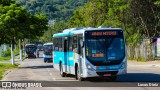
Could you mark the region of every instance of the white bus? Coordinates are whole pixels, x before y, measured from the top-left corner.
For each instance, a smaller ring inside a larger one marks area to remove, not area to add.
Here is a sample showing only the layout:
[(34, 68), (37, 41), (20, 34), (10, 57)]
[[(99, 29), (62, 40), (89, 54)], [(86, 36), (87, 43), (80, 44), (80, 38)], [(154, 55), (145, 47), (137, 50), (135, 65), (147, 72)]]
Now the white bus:
[(50, 61), (54, 60), (52, 58), (53, 44), (54, 43), (45, 43), (43, 46), (43, 56), (44, 62)]
[(53, 35), (53, 41), (54, 45), (53, 52), (53, 62), (54, 68), (55, 68), (60, 71), (61, 76), (63, 77), (67, 74), (71, 74), (75, 75), (75, 78), (81, 81), (89, 77), (107, 77), (112, 80), (116, 80), (117, 76), (120, 75), (125, 75), (127, 71), (127, 70), (126, 49), (124, 36), (123, 31), (121, 28), (109, 28), (102, 27), (98, 28), (73, 28), (64, 30), (62, 33), (58, 33)]

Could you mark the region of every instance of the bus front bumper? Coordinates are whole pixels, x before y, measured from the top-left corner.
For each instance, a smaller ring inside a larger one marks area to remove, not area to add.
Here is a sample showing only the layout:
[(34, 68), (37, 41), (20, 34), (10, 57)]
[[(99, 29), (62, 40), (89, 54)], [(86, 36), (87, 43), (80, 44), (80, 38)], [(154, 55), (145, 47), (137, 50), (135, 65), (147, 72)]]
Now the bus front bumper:
[(124, 69), (112, 70), (99, 71), (91, 70), (93, 71), (86, 69), (83, 71), (87, 73), (84, 73), (82, 77), (84, 78), (93, 77), (107, 77), (112, 76), (125, 75), (127, 74), (127, 71), (125, 67)]

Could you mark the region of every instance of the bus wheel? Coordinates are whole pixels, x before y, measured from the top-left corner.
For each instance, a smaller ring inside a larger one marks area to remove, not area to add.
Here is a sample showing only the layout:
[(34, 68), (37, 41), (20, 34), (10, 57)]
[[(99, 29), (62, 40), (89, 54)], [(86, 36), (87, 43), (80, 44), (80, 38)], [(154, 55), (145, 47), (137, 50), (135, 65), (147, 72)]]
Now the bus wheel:
[(84, 77), (83, 79), (79, 74), (80, 71), (79, 70), (78, 66), (76, 66), (75, 71), (75, 76), (76, 80), (83, 81), (84, 81)]
[(108, 78), (112, 81), (116, 81), (117, 77), (118, 76), (112, 76)]
[(63, 72), (63, 68), (61, 64), (60, 65), (60, 75), (63, 77), (65, 77), (65, 73)]

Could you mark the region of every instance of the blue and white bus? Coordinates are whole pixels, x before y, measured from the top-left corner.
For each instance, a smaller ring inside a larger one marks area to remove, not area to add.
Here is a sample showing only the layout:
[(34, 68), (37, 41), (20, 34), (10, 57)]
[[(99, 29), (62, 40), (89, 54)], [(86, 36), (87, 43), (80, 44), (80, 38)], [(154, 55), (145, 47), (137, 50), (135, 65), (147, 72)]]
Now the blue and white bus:
[(81, 81), (89, 77), (106, 77), (110, 79), (111, 80), (116, 80), (117, 76), (120, 75), (125, 75), (127, 72), (127, 67), (126, 50), (125, 41), (123, 31), (121, 28), (112, 28), (100, 27), (98, 28), (73, 28), (64, 30), (62, 33), (58, 33), (53, 35), (53, 41), (54, 45), (53, 52), (53, 66), (60, 71), (61, 76), (63, 77), (67, 74), (71, 74), (75, 75), (76, 79)]
[(44, 62), (51, 61), (52, 61), (52, 55), (53, 47), (53, 43), (45, 43), (43, 46), (43, 56)]
[(37, 46), (34, 44), (26, 44), (25, 46), (25, 50), (26, 54), (25, 52), (26, 58), (36, 58), (36, 52)]

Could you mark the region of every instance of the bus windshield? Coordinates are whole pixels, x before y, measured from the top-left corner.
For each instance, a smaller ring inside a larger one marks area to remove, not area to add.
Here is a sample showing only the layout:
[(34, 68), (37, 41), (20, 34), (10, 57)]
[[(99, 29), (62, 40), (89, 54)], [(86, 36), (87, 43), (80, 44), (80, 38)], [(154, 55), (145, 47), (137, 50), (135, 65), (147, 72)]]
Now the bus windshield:
[(52, 55), (53, 45), (44, 45), (44, 54), (47, 55)]
[(87, 35), (85, 40), (86, 54), (86, 58), (92, 63), (98, 65), (96, 64), (101, 65), (107, 64), (111, 63), (110, 64), (114, 62), (114, 64), (117, 63), (123, 59), (125, 55), (125, 47), (123, 34), (121, 32), (117, 31), (116, 33), (118, 34), (114, 35), (103, 35), (103, 31), (102, 34), (102, 35), (98, 32), (99, 34), (98, 35), (94, 33), (94, 34), (98, 36), (93, 36), (93, 31), (92, 34), (90, 32), (85, 34)]
[(37, 49), (35, 45), (28, 45), (25, 47), (26, 53), (34, 53), (36, 50)]

